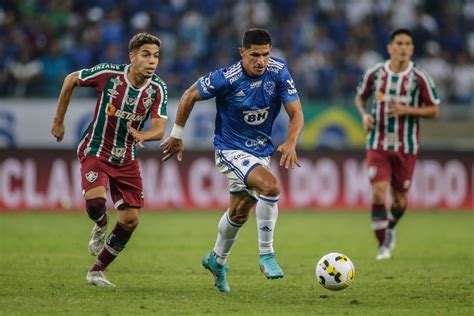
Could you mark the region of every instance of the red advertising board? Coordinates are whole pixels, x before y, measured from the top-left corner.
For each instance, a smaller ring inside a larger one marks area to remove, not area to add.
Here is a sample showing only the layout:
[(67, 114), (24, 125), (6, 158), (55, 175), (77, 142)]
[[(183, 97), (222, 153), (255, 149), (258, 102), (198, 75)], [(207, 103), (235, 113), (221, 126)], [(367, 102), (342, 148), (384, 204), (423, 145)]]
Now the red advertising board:
[[(80, 184), (79, 164), (73, 151), (30, 150), (2, 151), (0, 153), (0, 211), (36, 209), (43, 210), (80, 209), (84, 206)], [(363, 151), (313, 151), (298, 153), (302, 167), (287, 171), (279, 167), (277, 154), (272, 161), (272, 170), (279, 177), (282, 184), (281, 209), (365, 208), (370, 204), (370, 188), (367, 176)], [(219, 173), (214, 164), (214, 153), (210, 151), (195, 152), (186, 152), (182, 163), (174, 160), (163, 163), (159, 152), (145, 151), (140, 153), (141, 166), (145, 190), (145, 208), (153, 210), (185, 209), (213, 209), (220, 210), (226, 207), (228, 202), (228, 184), (226, 178)], [(442, 208), (451, 209), (473, 209), (474, 152), (425, 152), (419, 155), (409, 196), (410, 207), (416, 209)]]

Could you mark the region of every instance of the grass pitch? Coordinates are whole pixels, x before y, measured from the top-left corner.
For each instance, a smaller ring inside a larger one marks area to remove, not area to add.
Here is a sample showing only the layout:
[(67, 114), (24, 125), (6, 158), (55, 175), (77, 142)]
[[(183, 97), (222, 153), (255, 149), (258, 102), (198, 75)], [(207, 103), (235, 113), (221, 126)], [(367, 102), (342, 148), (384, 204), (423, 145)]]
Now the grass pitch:
[[(258, 269), (257, 233), (254, 216), (245, 225), (228, 263), (231, 267), (228, 277), (232, 293), (219, 294), (213, 285), (213, 277), (199, 265), (202, 256), (213, 248), (220, 213), (154, 213), (144, 211), (141, 217), (141, 224), (122, 254), (109, 268), (108, 277), (118, 286), (112, 289), (87, 286), (84, 276), (94, 260), (87, 252), (87, 239), (92, 226), (85, 214), (0, 214), (0, 314), (17, 315), (41, 314), (46, 315), (79, 314), (116, 315), (147, 314), (270, 314), (274, 315), (341, 314), (385, 314), (390, 315), (409, 314), (474, 315), (474, 212), (408, 212), (398, 228), (397, 243), (392, 260), (380, 262), (375, 261), (376, 243), (371, 231), (369, 212), (281, 212), (276, 231), (275, 244), (279, 261), (287, 276), (281, 280), (267, 281)], [(320, 287), (315, 278), (315, 264), (322, 255), (330, 252), (341, 252), (351, 257), (356, 269), (355, 280), (352, 286), (341, 292), (332, 292)], [(111, 224), (116, 220), (112, 211)]]

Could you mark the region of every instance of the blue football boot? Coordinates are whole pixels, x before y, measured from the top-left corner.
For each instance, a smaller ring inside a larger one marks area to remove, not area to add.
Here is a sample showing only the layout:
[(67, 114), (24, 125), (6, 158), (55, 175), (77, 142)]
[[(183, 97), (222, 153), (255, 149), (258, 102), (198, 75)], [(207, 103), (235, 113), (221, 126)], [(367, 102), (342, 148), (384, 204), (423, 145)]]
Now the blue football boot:
[(220, 292), (230, 292), (230, 288), (226, 277), (226, 273), (228, 269), (227, 265), (220, 265), (216, 260), (215, 254), (212, 252), (205, 255), (202, 259), (201, 263), (203, 267), (211, 272), (215, 279), (215, 285)]
[(284, 273), (278, 264), (275, 257), (274, 253), (269, 253), (271, 254), (263, 254), (259, 256), (260, 258), (260, 268), (261, 270), (267, 278), (268, 279), (277, 279), (282, 278), (284, 277)]

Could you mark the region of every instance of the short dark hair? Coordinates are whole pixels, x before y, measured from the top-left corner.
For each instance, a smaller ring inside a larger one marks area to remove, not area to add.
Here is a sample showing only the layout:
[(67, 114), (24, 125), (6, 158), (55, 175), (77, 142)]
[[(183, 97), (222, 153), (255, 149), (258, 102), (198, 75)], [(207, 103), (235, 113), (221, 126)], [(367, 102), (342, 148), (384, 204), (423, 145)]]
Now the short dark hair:
[(148, 33), (142, 32), (144, 33), (139, 33), (133, 36), (130, 41), (129, 44), (129, 52), (131, 52), (134, 50), (138, 49), (142, 46), (148, 44), (154, 44), (158, 46), (159, 48), (161, 45), (161, 40), (156, 36)]
[(242, 47), (248, 49), (252, 45), (265, 45), (269, 44), (270, 46), (272, 45), (271, 41), (271, 37), (269, 33), (269, 32), (264, 29), (258, 28), (251, 28), (253, 29), (248, 29), (244, 34), (242, 40)]
[(390, 35), (390, 42), (393, 42), (394, 38), (399, 35), (402, 34), (408, 35), (413, 41), (413, 35), (411, 31), (407, 29), (401, 28), (393, 31), (392, 32)]

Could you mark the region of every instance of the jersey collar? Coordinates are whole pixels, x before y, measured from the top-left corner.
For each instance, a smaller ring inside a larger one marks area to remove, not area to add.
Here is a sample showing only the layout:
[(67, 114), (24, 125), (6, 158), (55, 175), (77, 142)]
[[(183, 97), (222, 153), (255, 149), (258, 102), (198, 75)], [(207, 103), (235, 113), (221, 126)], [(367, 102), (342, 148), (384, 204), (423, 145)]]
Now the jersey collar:
[(390, 64), (390, 60), (386, 60), (385, 65), (384, 63), (384, 68), (387, 73), (393, 76), (400, 76), (402, 77), (407, 74), (412, 70), (413, 66), (413, 61), (410, 61), (407, 68), (403, 71), (398, 73), (393, 72), (390, 68), (389, 66)]
[(128, 76), (128, 70), (130, 66), (130, 64), (127, 64), (124, 70), (124, 75), (126, 83), (133, 89), (141, 92), (150, 84), (152, 77), (148, 78), (146, 82), (142, 87), (138, 89), (134, 87), (132, 83), (129, 81)]

